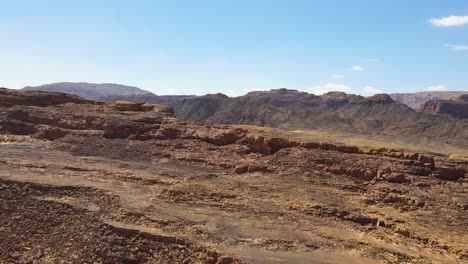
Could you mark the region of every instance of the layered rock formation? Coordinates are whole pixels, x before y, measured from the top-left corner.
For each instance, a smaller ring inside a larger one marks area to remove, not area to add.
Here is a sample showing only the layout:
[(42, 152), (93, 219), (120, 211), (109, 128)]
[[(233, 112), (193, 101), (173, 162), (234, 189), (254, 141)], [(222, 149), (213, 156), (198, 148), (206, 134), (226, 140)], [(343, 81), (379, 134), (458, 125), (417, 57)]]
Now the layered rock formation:
[[(277, 135), (253, 128), (249, 129), (235, 126), (201, 125), (180, 122), (175, 118), (173, 109), (164, 105), (123, 101), (118, 101), (108, 104), (103, 104), (85, 100), (75, 96), (60, 93), (32, 92), (18, 91), (3, 89), (0, 93), (0, 106), (4, 107), (0, 113), (0, 132), (16, 135), (30, 135), (34, 138), (53, 140), (78, 136), (100, 136), (111, 139), (122, 138), (137, 140), (162, 140), (173, 139), (198, 140), (210, 143), (217, 146), (222, 146), (234, 144), (246, 147), (244, 153), (258, 153), (266, 155), (272, 155), (285, 148), (301, 148), (312, 150), (336, 151), (345, 154), (370, 155), (369, 159), (373, 156), (394, 158), (404, 160), (401, 164), (397, 162), (391, 166), (387, 164), (383, 166), (379, 161), (372, 165), (359, 166), (360, 162), (353, 161), (349, 162), (341, 159), (322, 157), (319, 162), (307, 159), (312, 164), (323, 170), (349, 175), (370, 180), (377, 176), (380, 167), (392, 167), (391, 172), (404, 172), (412, 174), (425, 176), (439, 173), (436, 168), (432, 157), (411, 153), (403, 153), (396, 150), (382, 148), (362, 150), (358, 147), (334, 143), (320, 142), (292, 138), (287, 135)], [(392, 99), (387, 95), (378, 95), (365, 99), (355, 96), (350, 97), (343, 93), (329, 93), (319, 99), (334, 107), (354, 100), (368, 105), (379, 104), (393, 104)], [(207, 100), (230, 100), (229, 96), (211, 95), (203, 98)], [(268, 96), (266, 100), (273, 100), (272, 104), (283, 105), (288, 101), (281, 97), (275, 100)], [(254, 97), (265, 98), (260, 94), (255, 94)], [(234, 162), (230, 167), (235, 168)]]
[(431, 100), (426, 102), (418, 111), (434, 115), (444, 115), (453, 117), (458, 118), (468, 118), (468, 94), (449, 100)]
[(5, 88), (0, 88), (0, 106), (6, 107), (22, 105), (45, 106), (50, 106), (68, 103), (84, 104), (86, 103), (93, 104), (97, 102), (95, 102), (84, 99), (80, 97), (63, 93), (52, 93), (41, 91), (21, 91), (13, 90)]
[[(63, 94), (0, 90), (0, 212), (1, 234), (0, 260), (9, 263), (52, 260), (125, 263), (257, 263), (271, 258), (285, 263), (325, 261), (339, 264), (344, 258), (359, 263), (424, 263), (439, 261), (458, 263), (468, 260), (466, 233), (468, 203), (466, 194), (468, 163), (464, 160), (449, 159), (446, 155), (391, 148), (372, 148), (329, 141), (308, 139), (293, 132), (245, 126), (225, 125), (201, 125), (178, 120), (167, 106), (124, 101), (102, 104)], [(358, 102), (360, 107), (391, 106), (395, 104), (385, 95), (378, 95), (368, 99), (337, 93), (304, 102), (322, 102), (316, 107), (337, 108)], [(288, 104), (288, 99), (282, 96), (276, 98), (255, 94), (252, 103), (267, 99), (272, 107)], [(200, 98), (217, 103), (232, 100), (221, 95)], [(56, 98), (46, 103), (37, 103), (45, 98)], [(11, 104), (7, 96), (22, 104)], [(356, 110), (355, 116), (366, 114)]]

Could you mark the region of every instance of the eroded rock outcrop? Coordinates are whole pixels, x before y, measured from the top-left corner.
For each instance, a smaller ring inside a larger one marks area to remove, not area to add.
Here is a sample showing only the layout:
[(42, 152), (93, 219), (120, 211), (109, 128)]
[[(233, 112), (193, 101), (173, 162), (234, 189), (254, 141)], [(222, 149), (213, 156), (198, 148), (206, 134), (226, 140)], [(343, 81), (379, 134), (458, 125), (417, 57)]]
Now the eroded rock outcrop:
[(8, 107), (18, 105), (48, 106), (59, 105), (59, 104), (70, 103), (82, 104), (89, 103), (95, 103), (92, 101), (90, 101), (77, 96), (63, 93), (58, 93), (39, 91), (25, 91), (13, 90), (4, 88), (0, 88), (0, 106)]
[[(392, 149), (378, 149), (364, 150), (359, 147), (327, 142), (317, 142), (289, 137), (287, 133), (282, 135), (251, 128), (215, 125), (207, 126), (181, 122), (175, 119), (172, 108), (155, 104), (147, 104), (124, 101), (119, 101), (108, 104), (98, 104), (71, 96), (56, 94), (49, 95), (40, 92), (41, 98), (58, 97), (48, 103), (64, 102), (58, 107), (51, 107), (31, 105), (13, 105), (4, 108), (0, 115), (0, 132), (18, 135), (29, 135), (37, 139), (58, 140), (69, 135), (78, 137), (99, 135), (107, 139), (150, 140), (167, 140), (171, 139), (188, 140), (197, 140), (221, 147), (233, 145), (239, 146), (237, 152), (243, 155), (254, 153), (261, 155), (272, 156), (273, 160), (282, 157), (284, 151), (289, 149), (297, 154), (307, 151), (313, 154), (309, 157), (302, 157), (298, 161), (309, 161), (305, 166), (311, 166), (330, 173), (347, 175), (354, 178), (369, 181), (375, 178), (397, 183), (403, 183), (407, 181), (405, 176), (394, 175), (407, 175), (428, 176), (433, 174), (443, 180), (457, 180), (465, 176), (460, 166), (437, 168), (433, 155), (406, 152)], [(213, 160), (210, 163), (233, 169), (237, 173), (274, 170), (282, 169), (277, 166), (260, 165), (254, 162), (248, 161), (240, 165), (232, 161), (228, 162)], [(31, 102), (37, 99), (38, 92), (20, 92), (3, 90), (3, 101), (13, 93), (20, 102)], [(374, 101), (388, 101), (389, 97), (385, 95), (375, 95)], [(351, 99), (338, 94), (327, 94), (327, 97)], [(185, 156), (184, 160), (206, 160), (202, 155), (196, 159)], [(296, 163), (282, 166), (298, 166)]]
[(438, 168), (438, 173), (434, 174), (437, 175), (435, 176), (443, 180), (456, 181), (461, 178), (463, 178), (468, 171), (466, 169), (458, 167), (448, 165), (444, 165)]
[(422, 107), (418, 109), (418, 111), (435, 115), (445, 115), (457, 118), (468, 118), (468, 94), (465, 94), (453, 99), (447, 100), (431, 100), (426, 102)]
[(142, 103), (140, 103), (128, 101), (115, 101), (113, 104), (116, 110), (121, 111), (140, 111), (140, 106), (144, 104)]

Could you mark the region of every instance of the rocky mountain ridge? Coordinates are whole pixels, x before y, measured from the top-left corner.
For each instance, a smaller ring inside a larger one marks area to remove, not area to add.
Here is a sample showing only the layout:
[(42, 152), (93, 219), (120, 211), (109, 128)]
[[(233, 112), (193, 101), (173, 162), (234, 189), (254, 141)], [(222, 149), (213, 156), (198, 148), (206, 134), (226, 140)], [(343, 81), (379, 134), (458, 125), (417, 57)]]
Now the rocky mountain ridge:
[[(170, 105), (185, 99), (195, 99), (201, 96), (189, 95), (159, 95), (134, 87), (115, 84), (107, 84), (79, 83), (63, 82), (43, 85), (34, 87), (25, 87), (24, 90), (39, 90), (55, 92), (63, 92), (77, 95), (90, 100), (94, 100), (108, 102), (119, 100), (123, 100), (153, 103), (158, 103)], [(417, 111), (428, 112), (421, 110), (423, 106), (428, 101), (453, 99), (464, 94), (468, 94), (468, 91), (435, 91), (431, 92), (401, 93), (389, 94), (392, 99), (407, 105)], [(315, 95), (305, 96), (306, 93), (287, 89), (282, 88), (273, 90), (278, 92), (284, 96), (288, 96), (293, 100), (301, 100), (297, 103), (305, 103), (308, 99), (312, 101), (318, 97)], [(240, 97), (264, 98), (271, 96), (275, 97), (275, 92), (267, 91), (254, 91)], [(456, 109), (445, 114), (449, 116), (451, 112), (461, 112), (465, 109)], [(460, 114), (451, 116), (458, 118)]]
[(443, 136), (448, 140), (449, 144), (466, 144), (468, 136), (468, 122), (447, 117), (440, 117), (418, 112), (399, 102), (393, 101), (389, 95), (379, 94), (368, 98), (339, 92), (330, 92), (320, 96), (292, 90), (280, 89), (263, 92), (253, 92), (244, 96), (232, 98), (226, 97), (199, 97), (177, 101), (172, 104), (179, 119), (210, 124), (246, 124), (250, 125), (274, 127), (285, 129), (313, 129), (325, 131), (374, 136), (383, 136), (389, 139), (420, 142), (433, 140), (437, 141)]

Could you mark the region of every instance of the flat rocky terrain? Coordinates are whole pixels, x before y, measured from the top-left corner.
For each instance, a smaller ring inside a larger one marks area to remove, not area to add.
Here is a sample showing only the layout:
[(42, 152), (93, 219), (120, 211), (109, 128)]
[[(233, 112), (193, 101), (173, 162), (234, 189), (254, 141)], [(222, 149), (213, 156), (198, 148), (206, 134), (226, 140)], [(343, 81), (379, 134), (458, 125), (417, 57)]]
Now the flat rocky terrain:
[(287, 263), (468, 263), (468, 160), (454, 158), (450, 153), (420, 152), (413, 148), (375, 147), (309, 137), (307, 133), (243, 126), (221, 125), (202, 125), (176, 120), (171, 108), (160, 105), (125, 102), (99, 103), (64, 94), (0, 89), (0, 263)]

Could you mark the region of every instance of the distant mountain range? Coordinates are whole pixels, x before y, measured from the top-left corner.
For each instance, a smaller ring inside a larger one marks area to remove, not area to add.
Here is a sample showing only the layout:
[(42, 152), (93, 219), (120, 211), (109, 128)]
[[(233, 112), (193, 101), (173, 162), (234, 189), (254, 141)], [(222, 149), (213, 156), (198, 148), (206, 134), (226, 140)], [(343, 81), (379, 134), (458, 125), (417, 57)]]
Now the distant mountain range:
[[(206, 118), (212, 106), (212, 104), (198, 110), (205, 113), (198, 116), (189, 111), (185, 110), (188, 99), (195, 99), (195, 101), (189, 101), (193, 104), (201, 104), (205, 103), (214, 104), (221, 103), (222, 99), (231, 102), (230, 98), (222, 94), (205, 96), (183, 95), (165, 95), (161, 96), (139, 88), (117, 84), (103, 84), (62, 82), (33, 87), (29, 86), (24, 88), (24, 90), (38, 90), (54, 92), (63, 92), (77, 95), (87, 99), (108, 102), (119, 100), (138, 101), (143, 102), (167, 104), (175, 107), (176, 111), (188, 119), (194, 119), (198, 121)], [(446, 115), (461, 118), (467, 118), (466, 109), (466, 102), (454, 99), (462, 95), (468, 95), (468, 91), (436, 91), (434, 92), (401, 93), (389, 94), (392, 99), (402, 103), (417, 111), (428, 113), (435, 115)], [(308, 106), (304, 109), (316, 103), (319, 96), (293, 90), (288, 90), (283, 88), (270, 91), (262, 91), (252, 92), (243, 96), (232, 98), (235, 103), (246, 103), (254, 101), (258, 104), (258, 107), (265, 107), (264, 104), (277, 106), (278, 101), (293, 108), (297, 105)], [(363, 100), (363, 96), (348, 95), (348, 99), (353, 100)], [(216, 98), (220, 100), (215, 102), (205, 102), (207, 98)], [(215, 117), (209, 117), (212, 119), (220, 119)], [(259, 101), (252, 100), (256, 97)], [(339, 100), (336, 97), (332, 100)]]
[[(299, 91), (282, 88), (268, 91), (255, 91), (239, 97), (229, 97), (223, 94), (213, 94), (202, 96), (161, 96), (133, 87), (111, 84), (61, 83), (34, 87), (26, 87), (27, 90), (41, 90), (66, 92), (80, 95), (88, 99), (106, 101), (125, 100), (169, 104), (173, 107), (178, 118), (184, 120), (208, 124), (233, 124), (252, 125), (290, 129), (309, 130), (309, 129), (349, 134), (387, 137), (403, 141), (420, 142), (430, 142), (442, 137), (454, 144), (465, 144), (468, 137), (468, 119), (455, 119), (446, 115), (459, 113), (458, 108), (462, 103), (445, 102), (443, 107), (427, 107), (419, 112), (408, 106), (392, 99), (395, 95), (380, 94), (369, 97), (338, 92), (330, 92), (320, 96)], [(410, 95), (398, 95), (399, 100), (405, 100), (409, 98), (417, 98), (418, 102), (435, 97), (434, 94), (441, 94), (445, 97), (454, 95), (459, 93), (434, 93), (420, 93), (416, 96)]]
[(427, 101), (436, 100), (446, 100), (453, 99), (460, 96), (468, 93), (468, 91), (434, 91), (430, 92), (426, 92), (406, 93), (398, 93), (390, 94), (393, 100), (401, 102), (416, 110), (421, 108)]
[(77, 83), (69, 82), (62, 82), (58, 83), (48, 84), (33, 87), (31, 86), (24, 87), (23, 90), (37, 90), (53, 92), (60, 92), (72, 94), (77, 95), (84, 98), (92, 100), (99, 100), (104, 97), (111, 96), (129, 96), (151, 94), (153, 94), (149, 92), (136, 87), (117, 84), (108, 83), (102, 84), (98, 84), (82, 82)]
[[(90, 100), (112, 101), (117, 100), (128, 100), (170, 104), (179, 100), (198, 97), (193, 95), (157, 95), (148, 91), (136, 87), (110, 83), (100, 84), (81, 82), (76, 83), (70, 82), (61, 82), (36, 86), (28, 86), (22, 89), (25, 90), (38, 90), (56, 92), (62, 92), (77, 95)], [(464, 94), (468, 94), (468, 91), (436, 91), (432, 92), (400, 93), (389, 94), (392, 99), (403, 103), (416, 110), (422, 107), (427, 101), (434, 100), (447, 100), (456, 98)]]
[(243, 96), (232, 98), (219, 94), (180, 100), (172, 103), (176, 114), (179, 119), (211, 124), (239, 124), (305, 130), (311, 129), (339, 133), (387, 137), (407, 142), (426, 142), (443, 137), (452, 142), (459, 142), (464, 145), (468, 136), (468, 120), (451, 118), (446, 116), (437, 116), (418, 112), (403, 103), (395, 101), (387, 94), (380, 94), (370, 97), (366, 97), (338, 92), (330, 92), (320, 96), (294, 90), (277, 89), (272, 91), (251, 92)]

